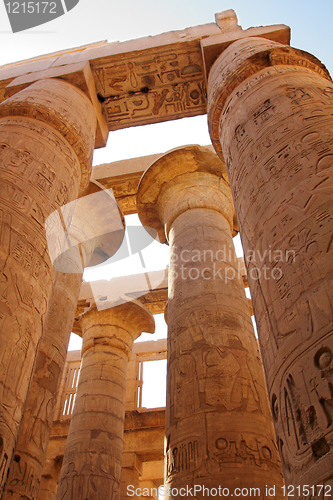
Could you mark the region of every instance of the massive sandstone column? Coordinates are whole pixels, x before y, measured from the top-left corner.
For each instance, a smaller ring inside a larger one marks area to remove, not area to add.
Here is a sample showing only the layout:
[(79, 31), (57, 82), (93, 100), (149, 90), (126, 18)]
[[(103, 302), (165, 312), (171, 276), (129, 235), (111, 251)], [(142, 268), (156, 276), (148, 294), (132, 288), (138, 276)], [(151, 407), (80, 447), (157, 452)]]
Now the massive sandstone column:
[(144, 331), (154, 333), (154, 320), (147, 308), (135, 300), (113, 307), (98, 311), (95, 304), (91, 305), (90, 309), (81, 315), (80, 322), (83, 340), (81, 369), (73, 414), (71, 420), (59, 483), (56, 500), (119, 499), (121, 475), (127, 371), (127, 366), (134, 340)]
[(31, 500), (37, 497), (40, 482), (53, 420), (56, 400), (65, 360), (82, 280), (82, 274), (55, 273), (55, 279), (52, 296), (44, 327), (40, 345), (37, 356), (35, 369), (23, 417), (18, 440), (4, 495), (4, 500), (15, 499)]
[(63, 81), (55, 79), (39, 81), (0, 104), (0, 330), (0, 495), (3, 488), (16, 444), (19, 427), (31, 377), (45, 313), (47, 309), (52, 285), (52, 268), (47, 249), (44, 225), (46, 217), (65, 203), (74, 199), (86, 188), (90, 173), (96, 125), (96, 119), (92, 104), (82, 91)]
[[(332, 240), (333, 86), (326, 69), (311, 54), (259, 38), (247, 38), (234, 43), (217, 59), (210, 72), (208, 86), (209, 100), (208, 107), (210, 131), (215, 149), (226, 162), (248, 269), (248, 275), (273, 413), (286, 482), (299, 488), (289, 488), (290, 493), (299, 498), (307, 496), (307, 486), (332, 484), (333, 444), (333, 371), (332, 303), (333, 249)], [(309, 490), (312, 497), (323, 497), (324, 490), (315, 487)], [(329, 493), (329, 485), (324, 492)]]
[(261, 488), (260, 498), (266, 498), (265, 485), (277, 485), (276, 498), (281, 498), (282, 475), (260, 357), (252, 326), (249, 308), (237, 267), (237, 261), (232, 240), (234, 210), (224, 164), (210, 150), (196, 146), (188, 146), (164, 155), (147, 170), (141, 179), (138, 190), (138, 213), (143, 225), (157, 230), (161, 243), (168, 239), (170, 246), (169, 294), (168, 303), (168, 356), (166, 434), (166, 487), (174, 488), (169, 498), (183, 499), (187, 487), (204, 486), (209, 490), (191, 491), (196, 499), (222, 494), (217, 488), (229, 488), (232, 495), (235, 488)]
[(68, 232), (71, 236), (72, 244), (74, 232), (78, 243), (60, 255), (60, 261), (56, 260), (57, 268), (62, 268), (64, 272), (55, 272), (54, 285), (37, 356), (35, 370), (22, 421), (17, 445), (3, 500), (33, 500), (37, 498), (55, 411), (55, 407), (66, 356), (70, 334), (72, 329), (82, 280), (82, 273), (77, 272), (84, 267), (99, 264), (114, 254), (121, 244), (124, 234), (124, 217), (115, 200), (110, 197), (108, 192), (101, 192), (96, 187), (94, 196), (86, 196), (77, 203)]
[[(138, 457), (136, 453), (124, 452), (122, 456), (121, 484), (120, 487), (120, 500), (125, 500), (131, 497), (133, 500), (137, 500), (142, 497), (140, 497), (134, 494), (136, 489), (140, 488), (140, 476), (142, 473), (142, 461)], [(127, 486), (131, 486), (130, 490)]]

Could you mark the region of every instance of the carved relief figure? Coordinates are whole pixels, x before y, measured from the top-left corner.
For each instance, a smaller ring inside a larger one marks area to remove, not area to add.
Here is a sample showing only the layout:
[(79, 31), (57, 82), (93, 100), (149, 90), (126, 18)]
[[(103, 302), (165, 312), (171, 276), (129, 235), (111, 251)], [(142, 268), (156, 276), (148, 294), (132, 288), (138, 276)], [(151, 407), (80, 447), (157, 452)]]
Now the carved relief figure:
[(259, 396), (251, 373), (248, 364), (248, 351), (243, 346), (240, 340), (237, 336), (234, 335), (229, 337), (227, 346), (223, 346), (225, 350), (231, 354), (235, 359), (239, 366), (239, 369), (235, 376), (231, 391), (230, 400), (234, 405), (234, 409), (241, 411), (247, 411), (252, 412), (261, 411)]
[(75, 463), (71, 462), (68, 466), (64, 476), (64, 480), (60, 483), (59, 487), (60, 491), (58, 492), (60, 500), (73, 500), (76, 496), (75, 492), (77, 491), (76, 487), (77, 479), (77, 472), (75, 468)]
[(332, 425), (333, 419), (333, 373), (332, 352), (327, 346), (319, 350), (314, 357), (314, 363), (317, 369), (315, 377), (310, 380), (311, 388), (311, 392), (314, 396), (314, 404), (318, 414), (321, 427), (324, 430)]
[(177, 360), (172, 368), (172, 389), (171, 393), (174, 398), (174, 418), (181, 418), (193, 414), (199, 405), (198, 398), (198, 386), (195, 360), (191, 354), (183, 355)]

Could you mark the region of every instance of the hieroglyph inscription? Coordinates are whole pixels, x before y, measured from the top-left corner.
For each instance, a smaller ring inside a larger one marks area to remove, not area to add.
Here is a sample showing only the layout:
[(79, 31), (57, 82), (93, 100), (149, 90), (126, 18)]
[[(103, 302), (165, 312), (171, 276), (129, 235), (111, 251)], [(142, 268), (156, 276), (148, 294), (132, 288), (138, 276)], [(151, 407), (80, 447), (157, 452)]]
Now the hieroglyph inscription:
[(200, 468), (202, 460), (202, 444), (200, 438), (195, 438), (191, 441), (182, 443), (178, 443), (173, 446), (168, 448), (166, 458), (167, 476), (169, 477), (175, 474), (177, 474), (193, 472)]
[[(51, 263), (46, 250), (46, 240), (44, 222), (50, 211), (55, 210), (78, 190), (79, 178), (74, 180), (75, 171), (79, 169), (77, 158), (62, 136), (48, 126), (28, 118), (10, 117), (1, 119), (0, 150), (0, 344), (0, 393), (2, 404), (0, 411), (2, 426), (0, 436), (4, 443), (4, 449), (0, 465), (3, 469), (4, 481), (7, 480), (7, 467), (11, 460), (14, 446), (30, 381), (31, 372), (35, 359), (37, 346), (41, 335), (43, 322), (52, 283), (52, 272)], [(29, 465), (18, 457), (14, 464), (16, 468), (16, 480), (22, 483), (30, 484), (33, 492), (35, 483), (39, 481)]]
[(197, 42), (185, 42), (173, 48), (161, 48), (142, 52), (137, 55), (130, 53), (116, 59), (106, 66), (100, 65), (93, 68), (97, 88), (108, 123), (110, 130), (143, 124), (206, 113), (206, 90), (201, 52)]
[[(273, 68), (262, 73), (260, 82), (265, 90), (266, 98), (250, 108), (246, 119), (234, 127), (233, 139), (226, 150), (226, 158), (237, 207), (237, 216), (242, 229), (242, 238), (245, 249), (261, 255), (261, 259), (248, 259), (248, 275), (254, 292), (254, 306), (259, 312), (260, 295), (264, 294), (266, 314), (258, 314), (259, 328), (263, 333), (264, 341), (267, 321), (274, 334), (275, 345), (273, 349), (281, 348), (287, 339), (296, 334), (304, 341), (323, 329), (327, 329), (332, 322), (332, 307), (328, 285), (323, 282), (329, 267), (329, 253), (332, 248), (332, 226), (333, 216), (330, 210), (330, 168), (333, 163), (333, 130), (331, 121), (333, 88), (317, 75), (310, 73), (300, 76), (294, 68), (288, 69), (289, 79), (283, 78), (284, 73), (282, 69)], [(249, 91), (241, 85), (231, 98), (229, 105), (245, 98), (254, 89), (247, 83)], [(276, 279), (255, 279), (255, 269), (269, 268)], [(279, 96), (269, 96), (266, 87), (265, 78), (278, 88)], [(283, 257), (279, 260), (270, 258), (272, 248), (280, 250)], [(264, 358), (270, 351), (265, 349)]]

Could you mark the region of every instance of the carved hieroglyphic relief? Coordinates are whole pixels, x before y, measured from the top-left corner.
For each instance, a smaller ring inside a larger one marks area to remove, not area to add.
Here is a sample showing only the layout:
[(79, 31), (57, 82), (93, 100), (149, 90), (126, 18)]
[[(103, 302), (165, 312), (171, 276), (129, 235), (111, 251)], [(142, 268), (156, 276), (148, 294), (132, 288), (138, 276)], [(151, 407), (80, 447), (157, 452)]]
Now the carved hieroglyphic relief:
[(227, 430), (216, 434), (211, 446), (210, 452), (211, 460), (210, 466), (212, 469), (218, 467), (221, 472), (226, 468), (248, 467), (259, 467), (272, 466), (278, 460), (278, 452), (276, 443), (272, 440), (267, 439), (267, 436), (248, 432), (244, 435), (235, 433), (231, 430)]
[[(254, 265), (261, 269), (265, 264), (274, 274), (273, 279), (259, 279), (261, 290), (273, 310), (270, 319), (275, 339), (279, 348), (291, 334), (297, 334), (303, 341), (323, 329), (327, 331), (332, 323), (332, 306), (329, 296), (329, 284), (319, 283), (326, 276), (329, 264), (332, 234), (331, 230), (333, 217), (329, 208), (329, 198), (330, 174), (328, 168), (318, 171), (317, 166), (320, 162), (329, 161), (328, 151), (333, 145), (333, 135), (324, 117), (321, 132), (314, 131), (305, 121), (308, 130), (299, 137), (301, 128), (306, 116), (295, 114), (294, 106), (289, 87), (286, 94), (281, 96), (280, 113), (284, 112), (285, 116), (277, 118), (278, 122), (288, 116), (288, 112), (292, 114), (294, 127), (284, 128), (289, 147), (283, 145), (282, 138), (277, 137), (274, 143), (270, 143), (269, 154), (261, 155), (256, 162), (256, 168), (249, 171), (247, 182), (252, 178), (252, 191), (247, 196), (241, 184), (238, 184), (237, 200), (241, 199), (240, 205), (241, 217), (246, 217), (245, 232), (243, 239), (247, 248), (264, 256), (262, 261), (249, 262), (249, 270)], [(311, 99), (312, 108), (302, 110), (310, 118), (324, 102), (316, 97), (313, 91), (314, 99)], [(264, 174), (270, 159), (266, 160), (267, 156), (279, 164), (279, 171), (270, 176)], [(269, 207), (271, 215), (264, 225), (263, 237), (258, 239), (257, 235), (260, 230), (264, 212)], [(271, 259), (272, 252), (264, 250), (270, 246), (281, 251), (281, 259)], [(245, 168), (247, 147), (239, 156), (240, 169)], [(288, 186), (288, 190), (281, 200), (280, 188), (281, 184)], [(263, 183), (257, 182), (256, 171), (263, 173)], [(265, 186), (267, 196), (259, 190), (261, 185)], [(268, 122), (265, 129), (265, 134), (270, 133)], [(276, 130), (276, 120), (269, 125)], [(272, 200), (279, 204), (274, 211)], [(236, 150), (231, 149), (231, 154), (236, 154)], [(230, 178), (236, 182), (233, 173)], [(309, 100), (309, 91), (305, 94)], [(248, 276), (251, 282), (251, 271)], [(297, 321), (301, 315), (302, 321)]]
[[(26, 118), (30, 118), (29, 123), (25, 121), (26, 126), (32, 130), (46, 123), (52, 128), (47, 131), (47, 127), (43, 127), (47, 138), (54, 146), (59, 141), (61, 150), (65, 150), (64, 154), (73, 158), (72, 165), (70, 172), (74, 177), (79, 176), (80, 191), (84, 191), (88, 185), (91, 169), (94, 142), (92, 140), (96, 130), (96, 117), (90, 101), (81, 90), (60, 80), (54, 79), (40, 80), (3, 102), (0, 109), (1, 118), (12, 116), (15, 122), (15, 116), (22, 116)], [(40, 144), (36, 148), (37, 157)], [(45, 135), (41, 131), (41, 136)]]
[[(167, 450), (166, 469), (168, 486), (178, 487), (189, 481), (205, 476), (205, 483), (214, 484), (214, 479), (232, 486), (226, 470), (234, 465), (249, 468), (267, 469), (280, 482), (279, 459), (271, 424), (266, 425), (270, 420), (262, 371), (251, 327), (245, 315), (250, 313), (241, 308), (242, 289), (234, 284), (230, 285), (219, 278), (210, 281), (212, 288), (208, 287), (208, 274), (195, 280), (182, 279), (180, 273), (175, 282), (175, 293), (168, 303), (168, 348), (169, 352), (168, 371), (168, 400), (170, 405), (167, 409)], [(223, 247), (222, 243), (217, 244), (219, 230), (215, 230), (215, 243), (211, 240), (205, 243), (196, 235), (203, 230), (198, 221), (199, 215), (196, 210), (192, 223), (186, 218), (186, 231), (182, 231), (177, 224), (181, 216), (173, 223), (174, 240), (169, 243), (176, 246), (178, 255), (191, 244), (202, 248), (217, 249)], [(257, 428), (267, 427), (267, 435), (252, 435), (243, 416), (248, 414), (248, 421), (257, 422)], [(192, 267), (201, 270), (210, 266), (207, 262), (184, 264), (188, 271)], [(230, 437), (230, 428), (236, 429), (239, 422), (239, 432)], [(178, 269), (171, 264), (170, 277)], [(189, 227), (196, 228), (189, 237)], [(207, 225), (209, 216), (205, 214), (207, 219), (202, 219)], [(210, 471), (207, 478), (205, 470)], [(204, 453), (209, 448), (209, 454)]]
[(110, 130), (143, 124), (206, 113), (206, 90), (202, 57), (199, 42), (183, 42), (172, 48), (159, 47), (142, 52), (125, 54), (121, 57), (117, 56), (107, 65), (94, 65), (93, 69), (96, 85)]
[[(2, 181), (1, 186), (1, 338), (1, 360), (2, 398), (3, 404), (2, 417), (10, 429), (11, 436), (16, 435), (21, 416), (21, 411), (30, 381), (30, 375), (47, 305), (47, 299), (51, 285), (52, 272), (49, 260), (45, 254), (46, 242), (44, 228), (44, 215), (50, 211), (55, 195), (52, 196), (50, 188), (55, 179), (47, 173), (47, 164), (51, 165), (55, 158), (48, 150), (46, 141), (37, 142), (26, 121), (20, 128), (17, 118), (15, 125), (8, 119), (2, 119), (1, 147), (0, 156)], [(30, 468), (23, 461), (17, 464), (17, 472), (22, 481), (31, 479)], [(23, 148), (17, 148), (16, 144), (24, 144)], [(9, 328), (11, 336), (5, 335)], [(6, 454), (10, 456), (7, 448)]]
[[(248, 270), (248, 276), (257, 322), (262, 354), (279, 438), (279, 448), (283, 460), (287, 482), (296, 483), (301, 476), (302, 484), (315, 484), (308, 478), (318, 476), (316, 461), (321, 457), (322, 470), (330, 468), (332, 451), (331, 416), (332, 387), (328, 369), (320, 371), (319, 364), (328, 363), (333, 349), (324, 340), (332, 331), (333, 314), (332, 291), (332, 244), (333, 224), (332, 202), (333, 130), (333, 87), (318, 61), (316, 70), (310, 56), (299, 63), (291, 57), (293, 49), (288, 49), (285, 65), (257, 69), (240, 78), (220, 110), (219, 128), (221, 145), (226, 159)], [(251, 60), (250, 46), (257, 52), (270, 50), (266, 42), (249, 40), (235, 43), (233, 50), (224, 54), (224, 69), (234, 64), (235, 52), (241, 61), (230, 74), (240, 73), (247, 63), (246, 56)], [(276, 53), (285, 49), (276, 43)], [(216, 72), (213, 80), (217, 83), (219, 78)], [(222, 69), (219, 82), (225, 77)]]
[(168, 478), (171, 477), (175, 474), (193, 472), (199, 469), (202, 463), (202, 459), (203, 447), (200, 438), (184, 443), (175, 443), (173, 448), (168, 447), (167, 449), (166, 464)]
[[(333, 350), (332, 338), (329, 334), (325, 339), (315, 343), (304, 353), (302, 357), (298, 357), (273, 386), (271, 399), (272, 411), (275, 422), (285, 475), (289, 482), (294, 484), (298, 481), (296, 472), (301, 466), (303, 483), (306, 477), (311, 478), (311, 466), (330, 452), (333, 423)], [(315, 473), (319, 475), (319, 470)]]
[(53, 420), (55, 405), (71, 329), (76, 308), (76, 304), (81, 284), (81, 275), (62, 274), (58, 273), (56, 277), (52, 295), (51, 306), (48, 310), (41, 340), (34, 373), (17, 444), (13, 465), (10, 472), (4, 499), (10, 498), (15, 495), (35, 500), (39, 489), (46, 452)]
[(143, 172), (139, 172), (138, 174), (119, 176), (119, 179), (111, 178), (111, 180), (107, 179), (100, 179), (99, 182), (101, 182), (106, 189), (112, 189), (115, 197), (117, 200), (125, 216), (137, 212), (136, 203), (136, 195), (139, 182)]

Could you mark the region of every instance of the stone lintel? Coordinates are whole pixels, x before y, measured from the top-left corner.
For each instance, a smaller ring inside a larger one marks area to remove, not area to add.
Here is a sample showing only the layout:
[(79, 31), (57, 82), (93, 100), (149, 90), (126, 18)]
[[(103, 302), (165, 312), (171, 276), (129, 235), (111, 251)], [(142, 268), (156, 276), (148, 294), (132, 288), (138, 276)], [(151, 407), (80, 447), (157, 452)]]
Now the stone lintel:
[[(164, 311), (165, 305), (167, 301), (168, 286), (167, 269), (164, 270), (122, 277), (109, 280), (100, 280), (93, 282), (83, 282), (81, 287), (76, 314), (77, 317), (90, 307), (94, 303), (102, 305), (107, 302), (111, 302), (111, 296), (123, 297), (124, 302), (137, 299), (149, 309), (152, 314), (157, 314)], [(80, 335), (80, 331), (74, 331)]]
[[(167, 339), (163, 339), (153, 340), (141, 342), (137, 342), (133, 344), (132, 353), (132, 358), (139, 354), (140, 358), (145, 355), (153, 358), (151, 359), (156, 359), (155, 354), (165, 353), (167, 349)], [(78, 350), (68, 351), (66, 357), (66, 362), (81, 361), (81, 349)]]
[(124, 452), (135, 452), (140, 460), (143, 462), (163, 460), (164, 456), (165, 415), (165, 408), (161, 409), (152, 409), (150, 412), (126, 411), (125, 415), (124, 436)]
[[(165, 408), (157, 410), (153, 409), (149, 412), (125, 411), (125, 425), (124, 430), (125, 434), (124, 443), (124, 453), (138, 453), (138, 459), (141, 461), (158, 460), (163, 459), (163, 444), (165, 425)], [(66, 420), (53, 422), (51, 435), (51, 439), (59, 440), (67, 438), (70, 422), (70, 417)], [(151, 444), (160, 441), (161, 445), (156, 446)]]
[[(216, 14), (216, 22), (199, 26), (125, 42), (99, 43), (71, 49), (0, 67), (0, 102), (6, 99), (10, 93), (16, 92), (36, 79), (51, 77), (63, 78), (75, 85), (83, 66), (74, 69), (75, 64), (90, 66), (95, 89), (92, 101), (97, 109), (98, 100), (100, 101), (103, 115), (99, 114), (99, 129), (96, 147), (103, 147), (106, 135), (106, 127), (110, 130), (116, 130), (133, 126), (149, 124), (198, 115), (206, 114), (207, 102), (205, 61), (217, 55), (232, 42), (243, 36), (260, 36), (289, 43), (289, 27), (282, 25), (253, 28), (242, 30), (237, 24), (236, 16), (232, 11)], [(199, 43), (205, 40), (204, 51)]]
[(66, 360), (66, 362), (79, 361), (81, 360), (81, 350), (74, 350), (72, 351), (67, 351)]
[[(156, 154), (122, 160), (93, 166), (91, 177), (92, 181), (96, 180), (103, 185), (109, 184), (112, 188), (112, 183), (120, 179), (124, 176), (140, 176), (157, 160), (173, 150), (170, 150), (165, 152)], [(212, 152), (215, 153), (214, 147), (211, 144), (203, 146)]]
[(93, 166), (91, 180), (97, 180), (101, 183), (112, 182), (123, 176), (140, 175), (157, 159), (165, 154), (165, 152), (162, 153), (127, 159)]
[[(76, 318), (95, 303), (102, 299), (101, 302), (108, 301), (108, 291), (117, 289), (121, 290), (122, 296), (128, 297), (128, 300), (135, 299), (139, 301), (147, 307), (152, 314), (156, 314), (163, 313), (168, 300), (168, 269), (165, 270), (122, 277), (109, 280), (100, 280), (93, 282), (83, 282), (81, 287), (76, 314)], [(238, 268), (243, 281), (244, 287), (248, 287), (246, 268), (243, 257), (238, 257)], [(73, 331), (79, 335), (81, 335), (80, 329), (76, 329), (76, 321), (73, 327)], [(249, 303), (252, 312), (250, 301)], [(137, 344), (139, 349), (140, 344)]]
[[(113, 162), (99, 165), (93, 167), (91, 179), (91, 185), (96, 181), (107, 189), (111, 188), (124, 214), (129, 215), (137, 212), (137, 208), (136, 197), (138, 185), (141, 177), (146, 169), (164, 153)], [(92, 185), (89, 189), (93, 189)]]
[(50, 438), (56, 439), (67, 438), (70, 422), (70, 416), (68, 419), (64, 420), (58, 420), (53, 422)]
[[(166, 359), (167, 345), (167, 338), (155, 340), (134, 343), (132, 352), (134, 356), (139, 356), (141, 360), (146, 361), (162, 359)], [(146, 411), (146, 409), (143, 410)]]
[[(128, 215), (137, 213), (137, 191), (140, 180), (145, 171), (156, 161), (170, 151), (167, 152), (124, 160), (97, 165), (93, 167), (90, 184), (88, 189), (84, 194), (90, 194), (98, 190), (97, 186), (102, 186), (106, 189), (112, 189), (114, 195), (124, 215)], [(211, 144), (203, 147), (215, 153), (213, 146)], [(238, 232), (238, 225), (235, 218), (234, 223), (235, 228)]]

